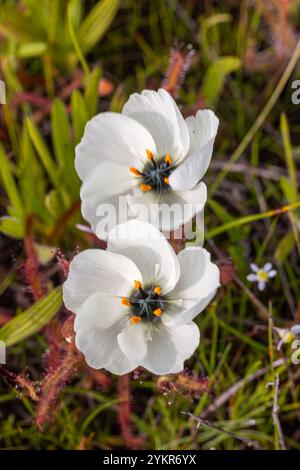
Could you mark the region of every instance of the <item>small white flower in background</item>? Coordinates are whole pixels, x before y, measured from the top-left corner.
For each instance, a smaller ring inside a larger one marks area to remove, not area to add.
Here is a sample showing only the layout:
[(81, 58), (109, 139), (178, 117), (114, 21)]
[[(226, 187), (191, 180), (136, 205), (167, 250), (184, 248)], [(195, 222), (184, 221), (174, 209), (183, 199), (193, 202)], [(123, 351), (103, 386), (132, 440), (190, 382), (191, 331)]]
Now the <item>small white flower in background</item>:
[(269, 279), (275, 277), (277, 273), (277, 272), (273, 267), (271, 263), (267, 263), (262, 267), (264, 268), (259, 268), (256, 264), (252, 263), (250, 267), (253, 272), (254, 273), (250, 273), (247, 277), (247, 280), (251, 282), (257, 282), (258, 284), (258, 288), (260, 291), (264, 290)]
[(1, 79), (0, 82), (0, 104), (5, 104), (6, 102), (6, 88), (5, 84)]
[(277, 345), (278, 352), (281, 348), (283, 344), (287, 344), (290, 343), (296, 339), (296, 336), (300, 334), (300, 324), (295, 324), (297, 325), (294, 325), (290, 328), (282, 328), (274, 327), (274, 329), (280, 338), (280, 339)]
[[(133, 93), (125, 104), (121, 113), (105, 112), (98, 114), (87, 123), (83, 137), (76, 149), (75, 167), (83, 183), (81, 188), (82, 214), (96, 233), (96, 227), (99, 220), (96, 214), (97, 208), (104, 203), (108, 203), (117, 208), (120, 195), (127, 196), (127, 201), (135, 216), (149, 222), (150, 218), (138, 213), (137, 204), (147, 207), (146, 214), (153, 213), (155, 203), (156, 212), (150, 222), (164, 231), (174, 230), (194, 216), (196, 212), (201, 212), (207, 199), (207, 187), (201, 180), (209, 166), (219, 123), (218, 119), (211, 110), (199, 110), (196, 115), (184, 119), (172, 97), (163, 88), (158, 91), (144, 90), (141, 94)], [(173, 219), (162, 222), (159, 217), (159, 203), (170, 205), (178, 204), (179, 208), (190, 204), (191, 210), (185, 215), (175, 215)], [(99, 238), (104, 238), (105, 234), (98, 233)], [(183, 220), (185, 216), (188, 220)]]
[(158, 375), (180, 372), (183, 368), (185, 360), (191, 356), (199, 344), (200, 334), (197, 325), (191, 320), (204, 309), (213, 298), (219, 285), (219, 268), (210, 261), (210, 254), (201, 247), (184, 248), (177, 256), (172, 247), (158, 230), (153, 226), (137, 220), (133, 220), (115, 227), (109, 235), (107, 250), (91, 249), (82, 252), (75, 256), (70, 265), (69, 275), (63, 286), (63, 295), (65, 306), (76, 314), (74, 326), (77, 347), (84, 355), (88, 364), (95, 369), (104, 368), (115, 374), (122, 375), (140, 366)]

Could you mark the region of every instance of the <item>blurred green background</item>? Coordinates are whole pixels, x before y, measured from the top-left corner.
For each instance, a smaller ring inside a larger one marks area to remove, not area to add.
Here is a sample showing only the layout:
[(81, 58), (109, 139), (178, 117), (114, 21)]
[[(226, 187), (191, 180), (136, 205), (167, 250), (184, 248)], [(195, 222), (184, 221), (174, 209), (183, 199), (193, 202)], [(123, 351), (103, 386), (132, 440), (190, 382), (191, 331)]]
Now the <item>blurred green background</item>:
[[(299, 218), (300, 106), (292, 103), (292, 82), (300, 78), (299, 5), (298, 0), (227, 0), (222, 3), (210, 0), (140, 0), (63, 1), (55, 0), (0, 0), (0, 77), (6, 84), (7, 103), (0, 106), (0, 339), (8, 345), (6, 366), (0, 369), (0, 448), (13, 449), (107, 449), (114, 448), (185, 449), (266, 449), (299, 448), (300, 392), (300, 368), (291, 363), (291, 343), (277, 351), (278, 338), (273, 326), (287, 328), (300, 322), (300, 222)], [(88, 369), (67, 346), (63, 338), (67, 315), (62, 306), (60, 286), (64, 279), (64, 267), (78, 249), (102, 245), (90, 234), (77, 228), (81, 223), (79, 193), (80, 183), (74, 168), (74, 148), (81, 138), (86, 122), (97, 112), (109, 110), (119, 112), (131, 93), (147, 88), (157, 89), (162, 86), (172, 94), (186, 117), (205, 107), (213, 109), (221, 121), (211, 166), (206, 176), (209, 198), (205, 214), (206, 245), (221, 268), (222, 287), (212, 305), (197, 319), (201, 332), (201, 345), (187, 365), (187, 370), (177, 377), (156, 378), (142, 370), (122, 380)], [(246, 281), (250, 263), (264, 264), (270, 260), (279, 273), (262, 294)], [(277, 394), (280, 406), (278, 427), (273, 421), (272, 410)], [(275, 381), (278, 372), (279, 388), (265, 386)]]

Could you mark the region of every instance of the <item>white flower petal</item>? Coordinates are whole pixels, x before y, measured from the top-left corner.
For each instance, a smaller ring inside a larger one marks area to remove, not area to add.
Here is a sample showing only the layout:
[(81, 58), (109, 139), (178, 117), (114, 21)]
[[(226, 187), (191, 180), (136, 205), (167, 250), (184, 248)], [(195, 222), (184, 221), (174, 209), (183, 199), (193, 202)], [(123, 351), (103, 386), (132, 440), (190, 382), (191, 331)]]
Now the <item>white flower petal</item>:
[(179, 192), (180, 195), (187, 205), (188, 204), (198, 205), (198, 209), (194, 211), (196, 212), (195, 213), (201, 210), (201, 205), (203, 209), (207, 199), (207, 188), (205, 183), (204, 182), (200, 182), (200, 183), (190, 190), (184, 191)]
[(271, 278), (275, 277), (277, 273), (277, 271), (276, 270), (272, 270), (268, 272), (268, 277)]
[(77, 313), (83, 302), (91, 295), (98, 291), (118, 296), (126, 296), (132, 288), (134, 280), (142, 281), (142, 277), (140, 272), (132, 260), (116, 253), (111, 253), (107, 251), (95, 249), (90, 249), (82, 252), (75, 256), (70, 265), (69, 274), (67, 279), (63, 285), (63, 297), (66, 308), (75, 313)]
[(180, 265), (180, 278), (174, 290), (177, 296), (180, 297), (190, 299), (198, 299), (207, 297), (211, 292), (216, 290), (220, 285), (220, 272), (217, 266), (210, 259), (210, 253), (205, 249), (201, 247), (189, 247), (179, 252), (178, 257)]
[(120, 204), (120, 195), (114, 195), (107, 199), (100, 202), (97, 197), (97, 195), (94, 197), (86, 198), (82, 199), (81, 210), (82, 215), (85, 220), (88, 221), (91, 226), (91, 232), (96, 234), (99, 240), (106, 240), (110, 231), (117, 224), (119, 220), (126, 220), (127, 211), (125, 205)]
[(148, 349), (146, 357), (142, 361), (141, 365), (151, 372), (158, 375), (180, 372), (184, 367), (184, 361), (186, 360), (193, 354), (199, 343), (200, 337), (199, 329), (195, 323), (191, 323), (171, 328), (168, 328), (162, 325), (152, 332), (152, 340), (147, 343)]
[[(115, 253), (120, 253), (132, 259), (139, 269), (142, 274), (144, 283), (153, 282), (160, 284), (161, 288), (164, 293), (168, 292), (174, 287), (178, 280), (180, 273), (179, 263), (176, 255), (173, 249), (162, 234), (153, 226), (137, 220), (132, 220), (127, 223), (116, 226), (109, 235), (108, 242), (108, 250)], [(155, 274), (155, 273), (158, 264), (160, 270)]]
[[(85, 180), (82, 184), (80, 194), (82, 202), (81, 210), (83, 217), (91, 224), (93, 232), (96, 232), (98, 223), (103, 217), (107, 218), (106, 213), (102, 214), (98, 213), (99, 206), (106, 207), (109, 203), (111, 206), (111, 229), (116, 223), (116, 212), (121, 217), (119, 213), (119, 197), (130, 191), (134, 183), (134, 176), (130, 173), (128, 168), (123, 165), (109, 161), (105, 162), (101, 162)], [(107, 234), (101, 234), (97, 234), (100, 239), (106, 238)]]
[(196, 117), (190, 116), (186, 121), (189, 128), (191, 144), (187, 158), (174, 170), (169, 178), (170, 184), (174, 190), (192, 189), (202, 178), (206, 172), (210, 163), (215, 139), (217, 133), (219, 121), (213, 112), (208, 110), (202, 110), (197, 112)]
[(113, 297), (108, 294), (98, 291), (88, 297), (78, 309), (74, 324), (74, 330), (77, 331), (81, 329), (79, 328), (94, 327), (104, 329), (109, 327), (123, 319), (125, 320), (127, 312), (125, 307), (121, 304), (121, 299), (117, 297)]
[(77, 348), (84, 354), (87, 364), (91, 367), (97, 369), (105, 368), (107, 370), (115, 374), (122, 375), (131, 371), (137, 367), (139, 363), (130, 361), (123, 353), (120, 348), (117, 339), (118, 335), (122, 330), (123, 322), (113, 324), (110, 328), (102, 329), (98, 327), (86, 328), (80, 328), (77, 333), (75, 339)]
[(93, 173), (96, 167), (100, 162), (111, 161), (122, 164), (129, 167), (132, 166), (141, 169), (146, 159), (146, 148), (156, 154), (156, 147), (152, 137), (146, 128), (130, 117), (117, 113), (106, 112), (97, 115), (90, 120), (86, 125), (84, 135), (81, 141), (76, 148), (76, 154), (75, 165), (77, 173), (82, 180)]
[(81, 188), (81, 198), (83, 199), (96, 196), (100, 202), (105, 199), (113, 195), (123, 193), (131, 189), (135, 180), (133, 175), (130, 172), (128, 167), (111, 161), (107, 161), (105, 162), (101, 162), (86, 179)]
[(284, 342), (282, 338), (278, 343), (277, 346), (277, 351), (280, 351)]
[(176, 307), (173, 305), (168, 304), (168, 308), (161, 318), (163, 323), (168, 327), (179, 326), (187, 323), (191, 321), (206, 308), (216, 295), (216, 290), (213, 290), (208, 296), (201, 299), (182, 299), (182, 303)]
[(219, 120), (213, 111), (205, 109), (197, 111), (196, 116), (190, 116), (185, 120), (188, 126), (190, 137), (190, 142), (189, 155), (190, 155), (198, 151), (212, 139), (216, 136), (218, 129), (219, 124)]
[(252, 273), (252, 274), (247, 275), (247, 280), (251, 282), (253, 282), (257, 281), (257, 275)]
[(293, 334), (296, 335), (300, 334), (300, 325), (299, 324), (292, 326), (290, 329)]
[(269, 262), (264, 265), (263, 270), (267, 272), (271, 270), (272, 268), (272, 263)]
[(252, 263), (250, 265), (251, 270), (255, 272), (256, 273), (258, 272), (260, 268), (256, 265), (258, 264)]
[[(188, 358), (192, 356), (199, 345), (200, 341), (200, 331), (198, 327), (193, 321), (184, 325), (180, 326), (176, 330), (176, 337), (177, 355), (176, 362), (172, 369), (169, 373), (178, 373), (184, 369), (184, 363)], [(186, 343), (185, 338), (187, 339), (189, 344)]]
[(260, 281), (258, 284), (258, 288), (261, 292), (262, 291), (265, 289), (266, 285), (267, 284), (263, 281)]
[(161, 89), (157, 92), (150, 90), (144, 90), (141, 94), (135, 93), (131, 95), (125, 104), (122, 113), (134, 119), (143, 125), (151, 134), (156, 144), (157, 150), (157, 156), (163, 156), (169, 153), (175, 161), (182, 159), (187, 154), (190, 143), (188, 128), (176, 104), (170, 95), (165, 90)]
[(145, 336), (145, 327), (141, 323), (132, 325), (131, 325), (123, 330), (118, 336), (117, 340), (120, 347), (122, 351), (128, 359), (132, 362), (136, 362), (141, 363), (147, 353), (147, 344)]
[[(133, 194), (127, 196), (128, 205), (137, 218), (145, 222), (149, 222), (156, 227), (166, 232), (177, 230), (181, 225), (185, 224), (193, 218), (195, 214), (203, 210), (207, 197), (207, 186), (202, 182), (191, 190), (187, 191), (177, 192), (172, 191), (162, 194), (159, 199), (153, 191), (143, 194), (138, 189), (134, 189)], [(141, 213), (140, 210), (141, 205), (143, 209)]]
[(163, 322), (169, 325), (178, 325), (189, 322), (205, 308), (215, 295), (217, 290), (220, 285), (220, 272), (217, 266), (210, 261), (210, 253), (201, 247), (191, 247), (183, 249), (178, 255), (178, 259), (180, 264), (180, 278), (173, 291), (169, 293), (169, 299), (182, 299), (183, 303), (180, 313), (176, 313), (164, 314)]

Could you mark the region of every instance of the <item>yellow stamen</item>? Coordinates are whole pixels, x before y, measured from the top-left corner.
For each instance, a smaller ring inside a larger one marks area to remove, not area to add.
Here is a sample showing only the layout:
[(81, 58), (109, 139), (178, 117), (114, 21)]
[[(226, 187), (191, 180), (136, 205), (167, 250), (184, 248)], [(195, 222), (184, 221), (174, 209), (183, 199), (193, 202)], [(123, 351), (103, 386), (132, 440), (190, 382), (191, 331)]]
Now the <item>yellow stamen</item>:
[(125, 297), (121, 299), (122, 306), (123, 305), (128, 307), (132, 306), (131, 305), (130, 301), (126, 298)]
[(162, 294), (161, 293), (161, 288), (159, 286), (155, 286), (157, 287), (154, 287), (153, 291), (158, 295)]
[(134, 283), (135, 289), (140, 290), (138, 289), (142, 288), (142, 283), (139, 281), (135, 280)]
[(136, 176), (140, 176), (140, 171), (134, 167), (130, 167), (129, 169), (131, 173), (132, 173)]
[(268, 274), (267, 272), (263, 270), (259, 270), (257, 273), (257, 277), (259, 281), (266, 282), (268, 279)]
[(136, 316), (132, 316), (130, 319), (130, 320), (133, 324), (137, 324), (141, 322), (141, 317)]
[(165, 162), (169, 164), (171, 164), (173, 161), (170, 154), (167, 154), (165, 157)]
[(154, 156), (152, 152), (148, 149), (146, 149), (147, 158), (150, 160), (153, 160), (154, 158)]
[(169, 178), (168, 177), (164, 177), (164, 180), (165, 184), (170, 185), (169, 180)]
[(140, 188), (143, 192), (147, 192), (151, 190), (152, 190), (152, 186), (151, 185), (143, 184), (144, 183), (140, 184)]
[(162, 312), (161, 309), (162, 308), (158, 308), (154, 310), (153, 309), (153, 314), (158, 317), (160, 316)]

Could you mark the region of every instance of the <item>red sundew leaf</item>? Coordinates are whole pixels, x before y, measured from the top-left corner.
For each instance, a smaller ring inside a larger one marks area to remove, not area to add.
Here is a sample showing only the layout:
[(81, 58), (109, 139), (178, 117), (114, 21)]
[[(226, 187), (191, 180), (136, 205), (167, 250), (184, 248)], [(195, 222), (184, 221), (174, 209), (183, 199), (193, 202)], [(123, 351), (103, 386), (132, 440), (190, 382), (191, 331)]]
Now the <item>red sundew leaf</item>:
[(72, 344), (75, 345), (75, 337), (74, 326), (75, 314), (71, 314), (64, 323), (61, 329), (61, 333), (63, 337), (67, 342)]
[(235, 272), (235, 268), (232, 262), (229, 261), (220, 265), (219, 264), (220, 274), (220, 282), (222, 286), (226, 286), (233, 280), (233, 276)]
[(109, 95), (113, 92), (114, 88), (114, 86), (112, 82), (104, 78), (102, 78), (99, 82), (98, 92), (100, 97), (101, 96), (104, 97)]

